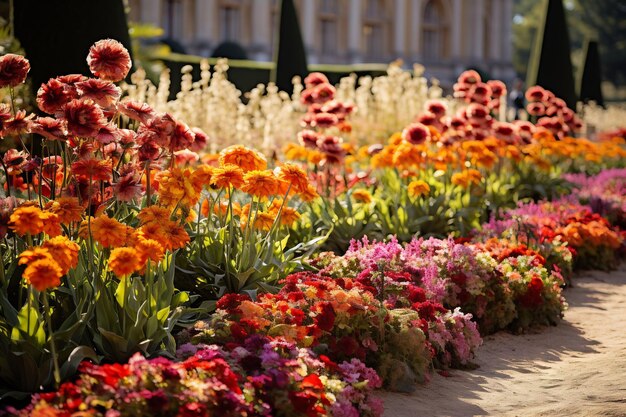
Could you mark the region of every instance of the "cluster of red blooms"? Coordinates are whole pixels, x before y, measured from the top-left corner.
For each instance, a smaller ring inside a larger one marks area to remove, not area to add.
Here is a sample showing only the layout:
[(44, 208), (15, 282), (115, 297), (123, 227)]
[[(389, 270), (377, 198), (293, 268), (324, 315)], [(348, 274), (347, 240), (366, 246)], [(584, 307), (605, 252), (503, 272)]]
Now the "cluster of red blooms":
[(354, 110), (354, 106), (340, 102), (335, 99), (336, 88), (330, 84), (326, 76), (321, 73), (311, 73), (304, 80), (306, 89), (302, 92), (301, 102), (309, 107), (301, 122), (305, 128), (298, 135), (300, 141), (303, 146), (320, 151), (323, 156), (320, 164), (337, 164), (342, 162), (346, 154), (341, 137), (334, 135), (330, 130), (334, 128), (341, 132), (350, 131), (350, 124), (345, 120)]
[(572, 109), (568, 108), (564, 100), (557, 97), (550, 91), (538, 86), (534, 86), (527, 90), (525, 96), (528, 102), (527, 107), (527, 112), (532, 116), (538, 117), (537, 127), (546, 129), (556, 136), (562, 138), (580, 130), (583, 126), (582, 122)]
[[(36, 102), (40, 110), (50, 115), (37, 117), (20, 110), (13, 114), (9, 106), (0, 105), (1, 137), (20, 137), (32, 133), (40, 135), (46, 139), (50, 148), (56, 150), (54, 142), (64, 142), (71, 152), (65, 161), (59, 156), (32, 158), (24, 151), (11, 150), (5, 153), (3, 160), (8, 186), (25, 190), (31, 185), (47, 197), (60, 195), (77, 196), (95, 206), (114, 198), (121, 201), (130, 201), (140, 196), (144, 188), (142, 184), (143, 169), (149, 165), (156, 167), (168, 157), (175, 158), (178, 153), (194, 151), (204, 148), (208, 139), (206, 135), (167, 114), (157, 114), (148, 104), (125, 100), (120, 101), (121, 91), (114, 83), (125, 79), (131, 67), (131, 60), (127, 50), (117, 40), (100, 40), (91, 47), (87, 60), (91, 71), (97, 78), (91, 78), (78, 74), (66, 75), (51, 79), (38, 90)], [(26, 58), (16, 55), (5, 55), (0, 60), (0, 85), (14, 86), (25, 79), (29, 66)], [(42, 175), (32, 175), (32, 184), (26, 184), (22, 173), (40, 169)], [(120, 128), (120, 115), (129, 118), (128, 127), (135, 124), (137, 130)], [(101, 180), (103, 187), (93, 185)], [(71, 177), (66, 171), (71, 167)]]

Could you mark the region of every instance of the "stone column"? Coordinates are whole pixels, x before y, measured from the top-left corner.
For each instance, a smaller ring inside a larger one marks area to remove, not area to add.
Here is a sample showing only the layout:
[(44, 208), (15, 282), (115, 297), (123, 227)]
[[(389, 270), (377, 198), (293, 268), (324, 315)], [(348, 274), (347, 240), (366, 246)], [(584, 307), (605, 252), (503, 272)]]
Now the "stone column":
[(406, 51), (406, 24), (407, 18), (406, 14), (407, 10), (406, 4), (406, 0), (395, 0), (394, 17), (394, 51), (393, 49), (394, 58), (404, 58)]
[(194, 13), (195, 23), (195, 34), (196, 52), (204, 56), (209, 56), (212, 47), (216, 46), (215, 44), (217, 37), (215, 29), (216, 16), (217, 12), (216, 7), (216, 0), (196, 0)]
[(421, 40), (422, 32), (423, 0), (412, 0), (411, 2), (410, 23), (410, 43), (409, 41), (411, 55), (415, 61), (421, 61)]
[(489, 56), (490, 60), (498, 62), (502, 60), (502, 43), (503, 39), (502, 28), (502, 0), (492, 0), (490, 13), (491, 15), (490, 47)]
[(511, 62), (512, 60), (513, 41), (512, 34), (513, 6), (513, 0), (503, 0), (504, 3), (502, 9), (501, 22), (502, 20), (502, 33), (499, 35), (503, 42), (502, 55), (502, 60), (505, 62)]
[(362, 22), (362, 17), (361, 0), (349, 0), (348, 11), (348, 27), (347, 46), (348, 60), (351, 62), (359, 62), (363, 52), (362, 41), (362, 35), (363, 31)]
[(140, 11), (140, 17), (142, 22), (154, 25), (160, 27), (162, 26), (161, 17), (161, 10), (162, 4), (161, 0), (141, 0)]
[(302, 10), (301, 14), (302, 18), (302, 24), (303, 40), (307, 54), (308, 62), (311, 63), (316, 63), (318, 62), (316, 46), (316, 39), (315, 24), (317, 20), (317, 9), (315, 0), (302, 0)]
[(251, 33), (251, 42), (250, 49), (253, 55), (253, 58), (257, 60), (270, 60), (269, 52), (271, 48), (270, 42), (271, 44), (272, 35), (271, 31), (277, 29), (272, 27), (271, 22), (271, 0), (254, 0), (252, 3), (252, 13), (251, 20), (252, 24)]
[(483, 58), (484, 54), (484, 0), (474, 0), (473, 3), (474, 15), (474, 19), (473, 23), (474, 29), (472, 56), (477, 61)]
[(462, 41), (462, 0), (453, 0), (452, 7), (452, 15), (450, 31), (451, 41), (451, 57), (454, 61), (461, 59)]

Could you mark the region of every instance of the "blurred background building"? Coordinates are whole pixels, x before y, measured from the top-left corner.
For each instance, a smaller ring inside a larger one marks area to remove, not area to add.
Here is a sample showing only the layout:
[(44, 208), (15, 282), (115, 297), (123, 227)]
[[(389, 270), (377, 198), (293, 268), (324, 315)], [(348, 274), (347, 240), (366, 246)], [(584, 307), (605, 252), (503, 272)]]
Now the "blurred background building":
[[(400, 58), (407, 64), (420, 63), (426, 67), (428, 75), (439, 78), (443, 84), (450, 84), (461, 71), (470, 67), (478, 69), (490, 77), (511, 81), (514, 77), (512, 32), (513, 0), (295, 0), (309, 63), (340, 64), (369, 63), (387, 63)], [(153, 24), (163, 28), (166, 38), (182, 52), (209, 57), (222, 42), (234, 42), (242, 46), (250, 60), (272, 61), (275, 33), (278, 22), (279, 0), (129, 0), (129, 21)]]

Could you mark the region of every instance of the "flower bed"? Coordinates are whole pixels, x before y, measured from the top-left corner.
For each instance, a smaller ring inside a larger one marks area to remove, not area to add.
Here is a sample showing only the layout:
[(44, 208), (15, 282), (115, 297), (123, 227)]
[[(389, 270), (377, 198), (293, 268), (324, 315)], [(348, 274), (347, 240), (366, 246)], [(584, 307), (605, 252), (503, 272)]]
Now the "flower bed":
[[(144, 104), (139, 86), (124, 86), (134, 99), (123, 97), (119, 83), (131, 69), (129, 55), (117, 41), (104, 40), (93, 45), (87, 58), (94, 77), (67, 75), (48, 80), (38, 91), (37, 104), (47, 116), (28, 115), (11, 104), (0, 104), (1, 136), (16, 145), (1, 155), (4, 194), (0, 203), (0, 399), (28, 405), (24, 410), (6, 409), (8, 414), (165, 415), (226, 415), (379, 416), (382, 408), (371, 392), (381, 387), (409, 392), (434, 370), (470, 366), (482, 335), (505, 329), (517, 332), (539, 325), (557, 324), (566, 306), (562, 293), (574, 268), (614, 266), (623, 247), (622, 170), (601, 172), (595, 179), (563, 174), (569, 172), (597, 173), (600, 168), (623, 164), (623, 139), (595, 142), (567, 136), (581, 127), (576, 115), (552, 94), (538, 87), (527, 92), (537, 123), (496, 121), (505, 86), (497, 82), (483, 83), (476, 72), (464, 72), (455, 87), (455, 99), (419, 102), (417, 118), (395, 127), (384, 145), (375, 143), (380, 137), (358, 141), (364, 130), (353, 123), (360, 115), (345, 86), (335, 89), (321, 74), (311, 74), (296, 94), (298, 105), (281, 101), (281, 121), (296, 120), (288, 129), (301, 142), (270, 158), (240, 143), (228, 147), (166, 112), (170, 103)], [(27, 59), (11, 54), (0, 57), (0, 88), (14, 89), (24, 81), (30, 68)], [(185, 94), (210, 95), (226, 84), (219, 69), (216, 74), (185, 90), (180, 102), (201, 103)], [(264, 98), (251, 97), (252, 104), (266, 110), (237, 114), (235, 129), (246, 120), (269, 127)], [(381, 97), (364, 83), (357, 100), (366, 111), (368, 97)], [(42, 136), (42, 155), (30, 155), (26, 143)], [(386, 80), (403, 78), (395, 67)], [(570, 181), (583, 186), (574, 194)], [(225, 116), (216, 126), (234, 120)]]

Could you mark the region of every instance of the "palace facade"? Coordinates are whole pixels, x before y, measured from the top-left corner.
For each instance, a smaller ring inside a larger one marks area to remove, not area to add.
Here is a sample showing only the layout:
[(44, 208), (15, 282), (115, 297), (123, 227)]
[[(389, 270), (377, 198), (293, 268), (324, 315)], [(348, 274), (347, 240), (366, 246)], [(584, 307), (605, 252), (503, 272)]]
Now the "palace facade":
[[(407, 64), (422, 63), (430, 74), (449, 84), (463, 69), (476, 67), (496, 78), (511, 81), (515, 75), (512, 65), (512, 38), (513, 0), (294, 0), (299, 14), (301, 27), (309, 63), (349, 64), (354, 63), (387, 63), (400, 58)], [(224, 41), (235, 41), (245, 49), (250, 59), (270, 62), (274, 50), (275, 32), (278, 22), (278, 0), (128, 0), (129, 20), (137, 22), (150, 23), (163, 28), (166, 37), (175, 40), (184, 47), (186, 52), (209, 57), (213, 50)]]

